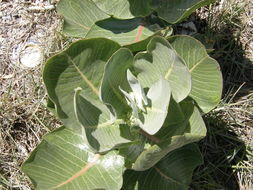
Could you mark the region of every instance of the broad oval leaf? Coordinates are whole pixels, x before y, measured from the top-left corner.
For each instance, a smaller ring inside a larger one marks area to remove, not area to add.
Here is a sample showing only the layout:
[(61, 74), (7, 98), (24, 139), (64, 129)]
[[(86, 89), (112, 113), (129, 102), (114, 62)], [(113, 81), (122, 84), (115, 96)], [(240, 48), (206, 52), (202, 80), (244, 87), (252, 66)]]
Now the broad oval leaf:
[(215, 1), (213, 0), (151, 0), (151, 5), (150, 5), (157, 13), (159, 17), (163, 19), (169, 23), (177, 23), (181, 21), (187, 17), (197, 9), (201, 7), (209, 4)]
[(127, 170), (124, 174), (124, 179), (123, 190), (152, 190), (156, 189), (163, 190), (188, 190), (191, 181), (193, 170), (198, 166), (202, 164), (203, 162), (202, 156), (197, 146), (193, 144), (190, 144), (179, 149), (175, 150), (168, 154), (159, 162), (152, 168), (146, 171), (140, 172), (135, 171), (131, 170)]
[(43, 190), (64, 190), (68, 189), (77, 190), (92, 190), (96, 189), (119, 190), (122, 185), (122, 177), (124, 170), (124, 158), (118, 155), (117, 151), (112, 151), (105, 155), (93, 154), (84, 143), (83, 134), (83, 128), (79, 131), (75, 131), (65, 127), (62, 127), (45, 136), (44, 139), (36, 149), (32, 153), (27, 161), (23, 164), (22, 169), (31, 179), (36, 189)]
[(147, 47), (147, 53), (138, 53), (135, 57), (134, 66), (138, 73), (139, 73), (137, 77), (144, 88), (149, 87), (160, 79), (161, 75), (167, 80), (168, 80), (170, 84), (172, 93), (174, 99), (178, 102), (182, 101), (183, 99), (187, 97), (191, 90), (191, 77), (190, 73), (188, 69), (185, 65), (183, 60), (179, 57), (175, 51), (167, 41), (165, 38), (160, 37), (156, 37), (152, 38)]
[(81, 87), (85, 92), (86, 96), (90, 97), (95, 100), (99, 100), (99, 90), (102, 78), (104, 71), (105, 64), (115, 51), (117, 51), (120, 47), (118, 44), (110, 40), (100, 38), (96, 39), (81, 40), (72, 44), (68, 49), (57, 55), (48, 60), (44, 68), (43, 75), (43, 79), (46, 86), (47, 91), (50, 98), (55, 104), (58, 117), (61, 119), (66, 126), (74, 128), (79, 126), (74, 111), (74, 91), (77, 87)]
[(129, 126), (123, 125), (122, 127), (123, 120), (116, 120), (109, 110), (102, 102), (96, 101), (90, 98), (85, 96), (85, 92), (80, 89), (77, 89), (75, 95), (75, 99), (74, 103), (76, 116), (77, 116), (78, 120), (81, 124), (85, 130), (86, 138), (87, 136), (87, 141), (92, 148), (97, 152), (104, 152), (112, 149), (122, 144), (131, 143), (131, 140), (124, 136), (124, 128), (128, 128), (130, 131)]
[(96, 5), (92, 0), (61, 0), (58, 4), (57, 8), (57, 12), (62, 16), (64, 17), (64, 20), (63, 31), (66, 35), (74, 37), (85, 37), (85, 36), (95, 22), (108, 18), (109, 18), (109, 16), (99, 9)]
[(218, 62), (212, 58), (208, 55), (204, 46), (197, 40), (191, 37), (187, 36), (176, 36), (169, 38), (172, 46), (176, 51), (179, 56), (184, 60), (186, 64), (189, 69), (192, 76), (192, 90), (189, 96), (194, 99), (197, 103), (201, 110), (206, 113), (213, 109), (219, 102), (221, 98), (223, 85), (222, 76)]
[[(64, 34), (74, 37), (85, 38), (102, 38), (102, 37), (116, 41), (120, 44), (125, 46), (129, 46), (131, 49), (136, 50), (140, 49), (145, 43), (145, 40), (148, 40), (154, 34), (160, 31), (157, 29), (148, 29), (153, 27), (147, 24), (144, 18), (137, 17), (131, 16), (126, 16), (127, 12), (131, 14), (129, 8), (132, 7), (136, 8), (137, 12), (144, 9), (139, 9), (135, 6), (142, 6), (147, 3), (142, 0), (142, 2), (138, 0), (130, 0), (131, 2), (127, 0), (120, 0), (123, 2), (121, 3), (113, 1), (106, 1), (94, 0), (95, 4), (92, 0), (61, 0), (58, 5), (57, 8), (58, 13), (64, 17), (64, 21), (63, 30)], [(112, 18), (101, 10), (98, 6), (103, 9), (112, 8), (115, 14), (118, 12), (126, 17), (122, 20), (116, 18)], [(113, 6), (122, 7), (121, 9), (114, 9)]]
[(149, 29), (143, 18), (138, 18), (123, 20), (121, 20), (113, 18), (109, 18), (95, 23), (85, 37), (87, 38), (102, 37), (110, 39), (115, 41), (119, 43), (120, 45), (125, 46), (129, 46), (135, 43), (137, 43), (147, 39), (155, 34), (155, 32)]
[(149, 15), (152, 11), (149, 6), (150, 0), (93, 0), (94, 2), (98, 7), (109, 15), (110, 15), (116, 18), (124, 19), (128, 19), (141, 16), (143, 17)]
[[(206, 134), (206, 129), (205, 124), (197, 108), (191, 102), (187, 102), (184, 106), (187, 107), (189, 113), (187, 114), (191, 116), (186, 116), (186, 120), (178, 125), (166, 126), (164, 131), (152, 138), (160, 139), (160, 143), (156, 143), (149, 148), (143, 151), (139, 156), (133, 165), (132, 169), (139, 171), (143, 171), (149, 169), (162, 159), (166, 154), (187, 144), (198, 141), (203, 138)], [(165, 134), (169, 131), (169, 135)]]
[(114, 109), (118, 118), (124, 118), (124, 115), (126, 115), (129, 109), (129, 107), (127, 103), (123, 94), (120, 89), (126, 90), (130, 88), (128, 83), (127, 80), (127, 71), (133, 64), (133, 55), (130, 50), (129, 50), (125, 48), (121, 48), (111, 57), (105, 67), (100, 93), (101, 99), (103, 103), (111, 105)]

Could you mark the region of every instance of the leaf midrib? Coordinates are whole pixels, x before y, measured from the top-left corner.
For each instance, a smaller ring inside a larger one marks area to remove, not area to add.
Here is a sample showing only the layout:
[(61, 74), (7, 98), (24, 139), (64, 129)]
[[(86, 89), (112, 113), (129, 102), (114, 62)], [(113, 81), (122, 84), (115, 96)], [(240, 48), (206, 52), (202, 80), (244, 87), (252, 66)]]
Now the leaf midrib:
[(72, 58), (67, 54), (66, 55), (70, 61), (73, 65), (74, 67), (80, 75), (81, 77), (84, 81), (97, 96), (99, 97), (99, 91), (94, 85), (84, 74), (78, 67), (74, 62)]
[(198, 66), (207, 58), (208, 58), (208, 55), (205, 56), (194, 65), (189, 71), (191, 73), (192, 73), (194, 69)]
[(71, 182), (77, 178), (83, 175), (84, 174), (91, 168), (95, 165), (96, 165), (97, 162), (101, 156), (100, 154), (96, 154), (94, 157), (93, 161), (86, 164), (83, 168), (68, 179), (65, 181), (56, 186), (51, 188), (50, 190), (53, 190), (61, 187)]

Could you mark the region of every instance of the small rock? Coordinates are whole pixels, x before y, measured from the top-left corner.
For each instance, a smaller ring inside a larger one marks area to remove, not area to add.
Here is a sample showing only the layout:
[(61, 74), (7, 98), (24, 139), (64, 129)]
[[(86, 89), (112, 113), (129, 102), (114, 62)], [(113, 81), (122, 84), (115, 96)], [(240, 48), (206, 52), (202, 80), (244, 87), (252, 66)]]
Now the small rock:
[(36, 44), (30, 44), (25, 47), (25, 48), (20, 54), (20, 63), (25, 66), (31, 68), (35, 67), (42, 63), (43, 59), (43, 52), (40, 46)]

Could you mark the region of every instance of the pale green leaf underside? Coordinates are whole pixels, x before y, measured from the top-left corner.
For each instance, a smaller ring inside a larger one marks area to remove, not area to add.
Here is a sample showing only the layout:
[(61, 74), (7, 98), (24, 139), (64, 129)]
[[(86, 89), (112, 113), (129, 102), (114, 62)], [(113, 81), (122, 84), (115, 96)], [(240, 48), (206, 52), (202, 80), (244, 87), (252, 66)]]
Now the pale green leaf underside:
[(190, 73), (188, 69), (185, 65), (183, 60), (177, 55), (175, 51), (171, 46), (164, 38), (160, 37), (154, 37), (149, 43), (147, 49), (148, 53), (138, 53), (135, 58), (134, 66), (138, 73), (138, 78), (143, 87), (149, 87), (160, 79), (161, 75), (167, 80), (168, 80), (171, 88), (172, 94), (174, 99), (178, 102), (182, 101), (183, 99), (187, 97), (191, 90), (191, 77)]
[(85, 96), (85, 92), (80, 89), (77, 89), (75, 95), (75, 99), (74, 103), (75, 108), (75, 112), (79, 122), (85, 130), (85, 134), (88, 142), (91, 147), (97, 152), (104, 152), (110, 150), (114, 148), (118, 145), (126, 143), (130, 143), (131, 141), (121, 136), (123, 132), (124, 128), (129, 127), (125, 125), (121, 126), (122, 121), (115, 119), (112, 115), (107, 107), (101, 102), (92, 100), (92, 99)]
[(123, 190), (152, 190), (156, 189), (163, 190), (187, 190), (189, 185), (191, 181), (193, 171), (198, 165), (202, 164), (202, 157), (200, 152), (197, 146), (193, 144), (191, 144), (178, 149), (173, 151), (167, 155), (159, 162), (152, 168), (146, 171), (140, 172), (135, 171), (131, 170), (127, 170), (124, 174), (124, 179)]
[(188, 36), (177, 36), (169, 38), (169, 40), (179, 56), (184, 60), (191, 73), (192, 79), (192, 90), (190, 96), (195, 100), (202, 111), (206, 113), (213, 109), (219, 102), (221, 98), (223, 84), (222, 80), (222, 76), (218, 62), (212, 58), (208, 55), (204, 46), (200, 42), (193, 38)]
[(99, 39), (81, 40), (77, 42), (72, 44), (68, 49), (57, 55), (48, 60), (44, 68), (43, 77), (49, 97), (55, 104), (58, 117), (63, 121), (66, 126), (74, 128), (79, 126), (76, 118), (74, 112), (74, 90), (80, 86), (85, 92), (86, 96), (91, 98), (95, 100), (99, 100), (99, 90), (104, 70), (105, 65), (108, 60), (114, 52), (118, 50), (120, 46), (116, 43), (112, 41), (105, 39)]
[(152, 1), (151, 6), (157, 13), (159, 17), (163, 19), (169, 23), (177, 23), (181, 21), (187, 17), (197, 9), (205, 5), (207, 5), (215, 1), (213, 0), (150, 0)]
[(44, 139), (41, 143), (32, 153), (29, 159), (23, 164), (22, 169), (32, 180), (36, 189), (41, 190), (92, 190), (96, 189), (119, 190), (122, 185), (122, 177), (124, 169), (124, 159), (114, 151), (102, 156), (102, 155), (92, 153), (84, 143), (83, 134), (83, 130), (76, 132), (64, 127), (62, 127), (45, 136)]

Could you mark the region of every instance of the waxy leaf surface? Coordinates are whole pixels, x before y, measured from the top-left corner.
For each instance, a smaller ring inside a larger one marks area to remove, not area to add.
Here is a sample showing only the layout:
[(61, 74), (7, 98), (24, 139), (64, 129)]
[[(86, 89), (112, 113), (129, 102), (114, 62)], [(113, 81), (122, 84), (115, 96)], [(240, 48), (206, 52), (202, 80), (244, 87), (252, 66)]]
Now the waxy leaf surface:
[(137, 77), (144, 88), (149, 87), (149, 88), (162, 77), (169, 81), (172, 93), (174, 99), (178, 102), (182, 101), (183, 99), (187, 97), (191, 90), (191, 77), (190, 73), (183, 60), (179, 57), (175, 51), (171, 46), (164, 38), (160, 37), (154, 37), (149, 43), (147, 49), (147, 53), (138, 53), (135, 57), (134, 67), (138, 73)]
[[(111, 39), (117, 42), (121, 45), (127, 45), (134, 49), (138, 50), (142, 44), (131, 46), (134, 44), (143, 42), (156, 33), (155, 31), (148, 28), (151, 27), (147, 23), (144, 18), (131, 16), (130, 17), (131, 11), (129, 10), (130, 6), (136, 8), (137, 12), (144, 10), (142, 5), (146, 4), (144, 0), (141, 1), (137, 0), (131, 0), (130, 4), (128, 0), (121, 0), (122, 2), (111, 0), (113, 1), (87, 0), (61, 0), (58, 5), (57, 8), (58, 13), (64, 17), (63, 33), (68, 36), (82, 38), (103, 38)], [(108, 15), (120, 13), (122, 18), (118, 20), (117, 16), (112, 18)], [(106, 14), (103, 10), (108, 8), (112, 9), (115, 13)], [(115, 5), (120, 9), (113, 9)], [(141, 10), (135, 6), (142, 7)]]
[(110, 150), (114, 148), (118, 145), (125, 143), (129, 143), (132, 142), (126, 138), (128, 137), (124, 137), (124, 131), (130, 128), (126, 125), (122, 125), (122, 121), (115, 118), (110, 111), (102, 102), (96, 101), (86, 96), (84, 91), (80, 89), (77, 89), (75, 95), (75, 112), (78, 119), (82, 126), (85, 130), (86, 137), (89, 144), (96, 152), (104, 152)]
[(155, 32), (150, 30), (146, 24), (143, 18), (137, 18), (125, 20), (122, 20), (111, 18), (97, 22), (92, 26), (90, 30), (86, 36), (86, 38), (91, 38), (102, 37), (110, 39), (115, 41), (119, 43), (120, 45), (125, 46), (140, 42), (147, 39), (153, 35), (155, 34)]
[(76, 88), (80, 87), (84, 90), (86, 95), (92, 99), (99, 101), (99, 90), (104, 71), (105, 64), (114, 52), (118, 50), (120, 46), (116, 43), (112, 41), (106, 39), (97, 39), (81, 40), (72, 44), (68, 49), (57, 55), (48, 60), (44, 68), (43, 77), (49, 97), (55, 104), (58, 117), (60, 118), (67, 127), (78, 128), (78, 123), (74, 111), (74, 94)]
[(177, 36), (169, 38), (169, 40), (173, 48), (174, 48), (179, 56), (183, 59), (190, 71), (192, 78), (192, 88), (191, 92), (189, 96), (193, 98), (197, 103), (201, 110), (206, 113), (213, 109), (219, 102), (221, 98), (223, 84), (222, 80), (222, 76), (218, 62), (212, 58), (208, 55), (204, 46), (197, 40), (191, 37), (187, 36)]
[(198, 141), (203, 138), (206, 134), (206, 129), (205, 124), (198, 110), (191, 102), (182, 103), (184, 108), (183, 109), (187, 119), (183, 122), (176, 125), (164, 126), (158, 134), (153, 137), (161, 142), (153, 144), (150, 148), (146, 149), (139, 155), (132, 168), (138, 171), (143, 171), (149, 169), (162, 159), (164, 156), (170, 152), (187, 144)]
[(74, 37), (84, 37), (93, 25), (96, 22), (104, 19), (109, 18), (109, 15), (100, 10), (92, 0), (61, 0), (58, 4), (57, 8), (57, 12), (62, 16), (64, 17), (64, 20), (63, 31), (66, 35)]
[(140, 127), (149, 134), (153, 135), (158, 132), (163, 125), (167, 115), (168, 111), (169, 103), (170, 103), (171, 91), (170, 86), (168, 81), (162, 78), (161, 79), (152, 85), (147, 94), (148, 101), (149, 103), (147, 107), (146, 108), (146, 112), (141, 113), (140, 120)]
[(83, 128), (78, 131), (74, 131), (68, 128), (62, 127), (45, 136), (43, 140), (37, 148), (32, 153), (29, 159), (23, 164), (22, 169), (31, 179), (36, 189), (41, 190), (85, 190), (103, 189), (110, 190), (119, 190), (122, 185), (122, 177), (124, 170), (124, 158), (118, 155), (116, 151), (112, 151), (105, 155), (93, 154), (84, 143), (83, 134)]

